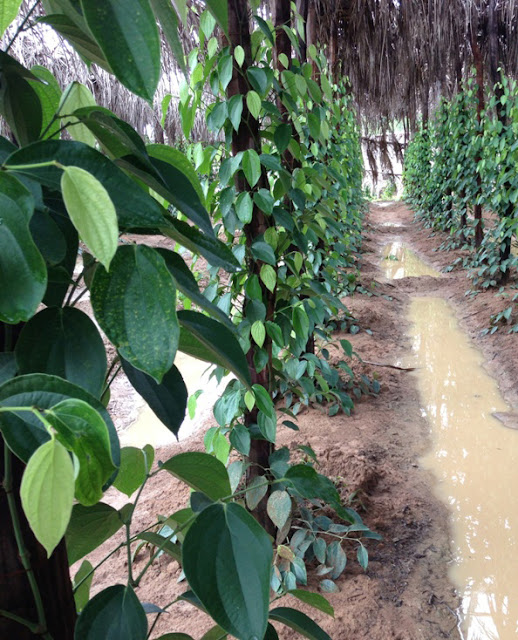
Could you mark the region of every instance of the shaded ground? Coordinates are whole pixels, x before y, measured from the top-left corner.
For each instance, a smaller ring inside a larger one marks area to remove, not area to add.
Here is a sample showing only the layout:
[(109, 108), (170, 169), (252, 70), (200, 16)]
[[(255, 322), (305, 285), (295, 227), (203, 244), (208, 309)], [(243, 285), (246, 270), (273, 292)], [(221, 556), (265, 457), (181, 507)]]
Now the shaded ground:
[[(419, 458), (428, 448), (429, 426), (421, 416), (415, 378), (411, 372), (379, 366), (363, 365), (364, 372), (371, 376), (375, 371), (382, 388), (378, 397), (359, 401), (352, 417), (340, 416), (330, 418), (315, 408), (299, 416), (300, 432), (280, 431), (279, 444), (294, 449), (300, 444), (310, 444), (318, 455), (322, 472), (338, 480), (344, 496), (356, 492), (365, 510), (361, 513), (369, 527), (385, 536), (382, 543), (369, 543), (370, 563), (365, 574), (353, 559), (353, 547), (346, 572), (337, 582), (341, 592), (327, 595), (335, 610), (335, 618), (300, 607), (317, 620), (335, 640), (436, 640), (440, 638), (459, 638), (456, 615), (457, 599), (446, 574), (450, 559), (447, 510), (433, 495), (434, 478), (419, 467)], [(454, 271), (439, 279), (427, 277), (385, 281), (379, 268), (382, 247), (398, 236), (427, 262), (440, 270), (453, 261), (454, 253), (433, 252), (443, 240), (412, 222), (412, 214), (402, 203), (372, 205), (366, 226), (361, 282), (374, 295), (358, 295), (346, 300), (362, 331), (348, 338), (365, 361), (388, 364), (401, 362), (410, 349), (406, 317), (410, 296), (445, 296), (455, 308), (462, 326), (480, 347), (507, 400), (514, 405), (518, 402), (513, 384), (518, 375), (518, 356), (510, 350), (513, 338), (501, 330), (492, 336), (480, 337), (480, 331), (489, 325), (489, 317), (505, 305), (491, 293), (484, 293), (471, 300), (463, 295), (470, 286), (464, 271)], [(154, 521), (156, 513), (169, 514), (185, 504), (189, 491), (167, 475), (159, 475), (145, 490), (138, 513), (138, 523), (144, 527)], [(139, 599), (164, 606), (185, 589), (185, 583), (177, 584), (179, 565), (168, 557), (161, 557), (138, 590)], [(185, 632), (198, 639), (211, 627), (211, 621), (187, 603), (178, 603), (160, 620), (152, 637), (168, 631)], [(120, 552), (99, 569), (94, 580), (94, 592), (125, 578), (125, 552)], [(182, 450), (203, 449), (201, 433), (178, 445), (157, 451), (157, 458), (163, 460)], [(126, 499), (114, 490), (108, 497), (111, 503), (120, 508)], [(292, 638), (292, 632), (280, 627), (281, 638)], [(318, 579), (310, 573), (309, 587), (317, 588)], [(141, 568), (146, 558), (143, 552), (136, 565)], [(92, 562), (102, 557), (98, 552)]]

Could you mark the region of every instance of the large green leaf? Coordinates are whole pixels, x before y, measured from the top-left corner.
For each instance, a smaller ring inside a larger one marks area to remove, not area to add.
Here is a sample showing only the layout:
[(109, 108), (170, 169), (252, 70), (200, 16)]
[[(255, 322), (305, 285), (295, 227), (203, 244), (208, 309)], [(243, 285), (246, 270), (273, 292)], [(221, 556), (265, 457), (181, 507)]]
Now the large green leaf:
[(160, 466), (176, 477), (185, 482), (192, 488), (205, 494), (213, 500), (218, 500), (232, 495), (228, 473), (224, 465), (215, 457), (206, 453), (198, 452), (188, 452), (176, 455), (160, 465)]
[(20, 495), (23, 509), (34, 535), (46, 550), (49, 557), (62, 538), (69, 522), (74, 498), (74, 469), (71, 457), (63, 445), (54, 438), (39, 447), (30, 458), (24, 471), (20, 491)]
[(170, 370), (166, 373), (159, 384), (150, 376), (134, 367), (123, 358), (122, 365), (125, 373), (133, 387), (139, 393), (163, 424), (172, 432), (177, 435), (185, 416), (188, 397), (188, 392), (184, 381), (177, 367), (173, 365)]
[(178, 25), (178, 16), (170, 0), (150, 0), (151, 6), (156, 18), (159, 22), (162, 28), (165, 37), (182, 72), (187, 76), (187, 71), (182, 43), (179, 36)]
[(84, 401), (76, 399), (68, 399), (62, 401), (53, 407), (46, 415), (47, 419), (57, 432), (57, 438), (66, 448), (74, 453), (79, 462), (79, 469), (75, 482), (75, 497), (84, 505), (92, 505), (96, 503), (102, 498), (103, 488), (108, 480), (116, 469), (112, 460), (109, 433), (107, 427), (99, 413)]
[(73, 508), (71, 518), (66, 533), (66, 540), (68, 559), (70, 566), (95, 549), (107, 540), (123, 526), (123, 519), (120, 512), (105, 503), (100, 502), (95, 505), (87, 507), (76, 503)]
[(74, 640), (146, 640), (148, 627), (145, 611), (131, 586), (114, 585), (103, 590), (88, 602), (78, 618), (75, 629)]
[(101, 3), (81, 0), (81, 6), (88, 26), (115, 75), (129, 90), (151, 103), (160, 77), (160, 41), (156, 22), (148, 0), (105, 0)]
[(183, 547), (183, 567), (190, 586), (210, 615), (223, 629), (240, 640), (260, 639), (264, 637), (268, 622), (269, 587), (272, 557), (271, 541), (265, 531), (245, 509), (236, 503), (210, 505), (200, 513), (186, 535)]
[(178, 345), (179, 329), (176, 313), (176, 291), (174, 282), (161, 256), (154, 250), (144, 245), (120, 246), (112, 262), (110, 273), (100, 266), (96, 270), (92, 286), (91, 299), (96, 318), (103, 330), (125, 359), (137, 368), (147, 373), (160, 383), (164, 375), (172, 366)]
[(29, 224), (33, 211), (33, 200), (29, 191), (13, 176), (1, 172), (0, 177), (0, 279), (2, 283), (0, 290), (0, 320), (9, 323), (15, 323), (28, 320), (35, 312), (44, 295), (47, 284), (47, 274), (44, 261), (33, 240), (29, 230)]
[(46, 68), (42, 66), (36, 65), (31, 68), (31, 72), (42, 82), (31, 82), (31, 86), (36, 92), (39, 98), (42, 109), (42, 124), (41, 135), (45, 138), (57, 133), (60, 127), (60, 123), (58, 119), (53, 121), (54, 115), (57, 113), (62, 92), (60, 87), (54, 75)]
[(21, 332), (15, 350), (19, 370), (21, 374), (41, 372), (58, 376), (84, 388), (95, 397), (100, 397), (104, 383), (107, 365), (105, 348), (100, 334), (92, 320), (84, 312), (72, 307), (44, 309), (30, 319)]
[[(110, 440), (111, 453), (114, 464), (118, 467), (120, 460), (120, 447), (117, 433), (109, 415), (100, 401), (95, 398), (82, 388), (60, 378), (44, 374), (30, 374), (13, 378), (0, 386), (0, 405), (18, 407), (37, 407), (41, 409), (49, 409), (66, 399), (73, 398), (83, 400), (92, 406), (102, 417), (108, 428)], [(26, 462), (37, 447), (49, 440), (49, 434), (38, 419), (28, 412), (2, 413), (0, 417), (0, 429), (10, 449), (22, 460)]]
[(67, 86), (63, 93), (59, 106), (59, 113), (62, 117), (61, 122), (62, 126), (66, 126), (69, 134), (74, 140), (87, 144), (95, 148), (95, 138), (88, 128), (79, 121), (78, 118), (70, 115), (78, 109), (89, 107), (96, 106), (96, 102), (94, 97), (90, 90), (84, 85), (79, 82), (75, 81)]
[(331, 640), (330, 636), (316, 623), (305, 614), (298, 610), (287, 607), (278, 607), (271, 610), (269, 615), (270, 619), (284, 624), (307, 638), (311, 640)]
[(228, 35), (229, 24), (228, 23), (228, 8), (227, 3), (220, 0), (206, 0), (206, 4), (208, 8), (224, 32)]
[(79, 167), (69, 166), (64, 168), (61, 180), (61, 187), (63, 199), (71, 220), (78, 231), (81, 239), (94, 257), (108, 269), (117, 248), (118, 240), (118, 225), (116, 211), (108, 193), (102, 184), (90, 173)]
[(169, 270), (175, 281), (178, 290), (213, 317), (227, 325), (229, 329), (234, 330), (234, 326), (226, 313), (217, 306), (208, 300), (208, 298), (200, 292), (197, 282), (192, 272), (181, 256), (177, 253), (166, 249), (158, 248), (157, 250), (163, 258)]
[(229, 329), (220, 323), (197, 312), (183, 310), (178, 312), (178, 319), (182, 329), (180, 336), (179, 349), (188, 354), (206, 361), (220, 365), (232, 371), (246, 385), (250, 386), (250, 374), (245, 355), (237, 339)]
[(70, 16), (59, 13), (52, 13), (38, 20), (43, 22), (53, 28), (69, 42), (83, 58), (100, 66), (111, 73), (110, 67), (103, 53), (93, 38), (89, 35), (88, 31), (82, 28)]
[[(127, 229), (154, 229), (168, 225), (161, 206), (110, 160), (98, 151), (80, 142), (52, 140), (47, 140), (32, 144), (11, 154), (5, 163), (9, 165), (28, 165), (49, 162), (56, 162), (62, 165), (79, 167), (90, 173), (102, 183), (116, 208), (120, 227)], [(46, 167), (31, 167), (20, 169), (19, 173), (31, 177), (47, 187), (56, 191), (60, 190), (62, 170), (54, 165)]]
[(239, 271), (241, 267), (228, 246), (215, 237), (204, 234), (194, 227), (180, 220), (170, 218), (168, 227), (161, 229), (163, 233), (194, 253), (199, 254), (206, 258), (209, 263), (214, 266), (221, 267), (228, 271), (233, 272)]
[(38, 139), (42, 128), (43, 117), (42, 106), (38, 94), (28, 80), (38, 81), (36, 77), (5, 52), (0, 51), (0, 114), (4, 117), (20, 145), (26, 145)]
[(21, 4), (21, 0), (3, 0), (0, 4), (0, 37), (2, 37), (4, 33), (7, 28), (16, 17), (18, 13)]
[(130, 497), (145, 481), (147, 474), (147, 466), (145, 454), (143, 450), (135, 447), (123, 447), (121, 450), (121, 461), (118, 473), (114, 481), (113, 486), (120, 491)]

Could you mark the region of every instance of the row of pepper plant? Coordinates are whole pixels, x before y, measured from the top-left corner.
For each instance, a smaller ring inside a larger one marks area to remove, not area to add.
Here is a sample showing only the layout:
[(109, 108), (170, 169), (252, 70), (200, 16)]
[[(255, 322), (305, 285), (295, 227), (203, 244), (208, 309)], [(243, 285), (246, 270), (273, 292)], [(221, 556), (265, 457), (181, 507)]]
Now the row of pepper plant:
[[(498, 288), (498, 293), (511, 301), (500, 313), (491, 319), (493, 333), (503, 321), (514, 333), (518, 328), (513, 320), (516, 298), (511, 289), (506, 288), (517, 266), (517, 260), (512, 250), (517, 230), (516, 205), (518, 198), (518, 174), (516, 168), (518, 141), (518, 95), (515, 81), (502, 75), (500, 82), (493, 87), (485, 102), (485, 108), (480, 119), (477, 114), (478, 88), (474, 79), (470, 77), (451, 100), (441, 99), (432, 121), (418, 132), (411, 142), (406, 154), (404, 171), (405, 197), (414, 208), (418, 217), (431, 227), (449, 234), (449, 239), (443, 244), (443, 248), (461, 247), (467, 250), (466, 256), (457, 261), (467, 268), (473, 281), (471, 292), (488, 288)], [(472, 216), (476, 206), (483, 208), (490, 215), (477, 243), (476, 228), (483, 223)]]
[[(345, 88), (333, 87), (325, 74), (325, 59), (311, 46), (309, 63), (295, 57), (305, 28), (287, 4), (277, 25), (258, 16), (248, 23), (249, 5), (245, 1), (209, 2), (200, 17), (199, 47), (184, 58), (178, 28), (187, 24), (188, 4), (166, 0), (90, 1), (45, 0), (41, 17), (36, 4), (19, 19), (0, 61), (1, 84), (0, 109), (12, 135), (0, 138), (2, 212), (0, 230), (0, 420), (4, 501), (0, 502), (1, 565), (8, 568), (9, 589), (2, 584), (0, 631), (5, 637), (58, 639), (150, 638), (161, 615), (183, 599), (209, 613), (215, 624), (210, 637), (277, 637), (271, 621), (284, 623), (311, 639), (329, 636), (304, 613), (271, 603), (287, 592), (331, 615), (332, 607), (322, 595), (298, 589), (307, 582), (305, 562), (316, 559), (323, 591), (332, 591), (347, 562), (346, 544), (356, 547), (358, 562), (366, 568), (368, 558), (363, 539), (378, 538), (343, 500), (332, 480), (317, 472), (314, 452), (306, 446), (303, 461), (291, 461), (288, 448), (275, 449), (278, 410), (285, 414), (284, 426), (294, 428), (298, 410), (311, 402), (326, 405), (331, 414), (352, 409), (352, 397), (377, 390), (367, 379), (356, 381), (347, 361), (353, 354), (349, 341), (340, 343), (346, 358), (333, 368), (327, 346), (334, 321), (348, 316), (340, 298), (354, 288), (362, 206), (360, 156), (356, 126)], [(131, 92), (152, 102), (160, 76), (160, 28), (188, 79), (182, 88), (180, 109), (186, 134), (210, 86), (207, 125), (222, 138), (218, 147), (189, 146), (187, 154), (164, 144), (147, 144), (131, 126), (95, 102), (87, 88), (74, 81), (64, 92), (47, 68), (26, 69), (9, 51), (20, 30), (42, 24), (50, 25), (86, 59), (113, 73)], [(176, 434), (185, 416), (188, 399), (185, 384), (174, 362), (178, 350), (217, 366), (215, 376), (231, 371), (235, 376), (214, 408), (217, 426), (206, 439), (209, 452), (186, 452), (154, 465), (154, 448), (121, 447), (107, 408), (114, 375), (119, 367), (165, 425)], [(148, 480), (163, 472), (172, 474), (193, 489), (186, 508), (159, 518), (143, 531), (134, 525), (135, 510)], [(190, 588), (171, 603), (140, 603), (136, 592), (153, 562), (164, 552), (180, 562)], [(89, 597), (96, 569), (121, 549), (127, 550), (127, 580)], [(207, 262), (211, 281), (203, 292), (184, 258), (182, 247)], [(101, 499), (110, 486), (134, 499), (118, 510)], [(151, 558), (138, 570), (133, 553), (144, 543), (152, 546)], [(84, 557), (105, 542), (110, 550), (95, 567)], [(2, 31), (17, 17), (20, 1), (7, 3)], [(95, 321), (75, 305), (88, 292)], [(117, 353), (111, 363), (96, 322)], [(171, 239), (171, 249), (155, 248), (149, 237)], [(82, 560), (71, 584), (68, 566)], [(241, 455), (229, 464), (230, 447)]]

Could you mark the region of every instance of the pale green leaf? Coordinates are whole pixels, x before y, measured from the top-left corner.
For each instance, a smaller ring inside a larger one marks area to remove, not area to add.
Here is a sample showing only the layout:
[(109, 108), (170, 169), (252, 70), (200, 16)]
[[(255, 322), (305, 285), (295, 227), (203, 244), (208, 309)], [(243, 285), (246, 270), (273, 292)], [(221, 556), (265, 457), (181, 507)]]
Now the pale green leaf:
[(72, 117), (71, 114), (78, 109), (96, 105), (95, 98), (88, 88), (82, 84), (75, 81), (68, 85), (62, 95), (58, 109), (58, 113), (62, 118), (61, 122), (62, 126), (67, 127), (68, 132), (74, 140), (85, 143), (93, 147), (96, 145), (96, 138), (86, 125), (80, 123), (76, 117)]
[(271, 265), (263, 264), (260, 271), (260, 277), (263, 282), (268, 289), (272, 292), (274, 291), (276, 285), (277, 277), (275, 269)]
[(2, 0), (0, 3), (0, 37), (2, 37), (4, 33), (7, 28), (16, 17), (18, 13), (21, 4), (21, 0)]
[(246, 97), (246, 101), (248, 109), (251, 115), (256, 119), (258, 119), (261, 112), (261, 107), (262, 103), (259, 95), (256, 91), (252, 90), (247, 93)]
[(263, 346), (265, 340), (266, 334), (264, 323), (257, 319), (252, 325), (251, 329), (251, 333), (252, 337), (258, 346), (261, 347)]

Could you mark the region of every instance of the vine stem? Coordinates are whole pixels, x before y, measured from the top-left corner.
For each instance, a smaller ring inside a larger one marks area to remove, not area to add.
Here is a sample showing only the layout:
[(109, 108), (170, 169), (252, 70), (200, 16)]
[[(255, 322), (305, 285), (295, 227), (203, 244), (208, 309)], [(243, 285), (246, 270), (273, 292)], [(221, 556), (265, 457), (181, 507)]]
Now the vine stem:
[[(41, 595), (30, 560), (29, 553), (24, 543), (20, 521), (13, 489), (11, 457), (11, 452), (4, 441), (4, 476), (3, 485), (6, 495), (14, 534), (21, 562), (27, 576), (34, 599), (38, 618), (37, 629), (41, 636), (46, 640), (52, 640), (52, 637), (48, 631), (47, 623)], [(27, 626), (27, 620), (23, 623)], [(12, 615), (10, 619), (14, 619)]]

